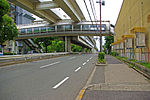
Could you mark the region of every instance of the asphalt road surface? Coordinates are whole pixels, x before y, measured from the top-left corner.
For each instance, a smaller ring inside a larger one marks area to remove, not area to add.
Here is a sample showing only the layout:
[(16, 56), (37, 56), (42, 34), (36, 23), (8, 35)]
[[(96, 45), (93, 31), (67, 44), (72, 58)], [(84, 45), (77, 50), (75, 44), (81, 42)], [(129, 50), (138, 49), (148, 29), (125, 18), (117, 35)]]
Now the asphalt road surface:
[(95, 54), (83, 54), (81, 55), (73, 55), (56, 58), (38, 61), (27, 63), (8, 66), (1, 68), (0, 69), (0, 100), (75, 100), (75, 99), (79, 92), (85, 85), (87, 81), (87, 80), (91, 73), (94, 67), (96, 56)]

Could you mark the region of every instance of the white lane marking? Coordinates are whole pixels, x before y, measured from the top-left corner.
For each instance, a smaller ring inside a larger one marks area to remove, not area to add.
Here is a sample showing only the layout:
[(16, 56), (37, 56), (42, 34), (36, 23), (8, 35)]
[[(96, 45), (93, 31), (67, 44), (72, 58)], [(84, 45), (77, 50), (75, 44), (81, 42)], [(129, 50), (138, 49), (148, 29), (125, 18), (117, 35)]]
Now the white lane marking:
[(70, 78), (68, 77), (67, 77), (64, 79), (56, 85), (53, 87), (55, 89), (59, 87), (61, 85)]
[(77, 57), (72, 57), (68, 59), (73, 59)]
[(91, 60), (93, 57), (90, 57)]
[(61, 62), (56, 62), (46, 65), (40, 67), (40, 68), (44, 68), (50, 66), (60, 63)]
[(85, 65), (87, 63), (85, 62), (82, 64)]
[(89, 62), (89, 60), (86, 61)]
[(81, 68), (82, 67), (78, 67), (75, 71), (76, 72), (80, 70)]

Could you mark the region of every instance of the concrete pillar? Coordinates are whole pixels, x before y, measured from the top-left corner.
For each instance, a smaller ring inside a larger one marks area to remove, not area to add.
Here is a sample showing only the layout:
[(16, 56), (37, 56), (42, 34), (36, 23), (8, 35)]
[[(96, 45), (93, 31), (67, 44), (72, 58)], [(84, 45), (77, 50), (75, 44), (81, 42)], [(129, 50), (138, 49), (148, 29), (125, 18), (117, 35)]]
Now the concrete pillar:
[(69, 37), (65, 36), (65, 52), (71, 52), (71, 37)]
[(88, 48), (88, 53), (92, 53), (90, 48), (89, 50)]
[(82, 53), (85, 53), (85, 49), (86, 48), (82, 47)]
[(16, 43), (15, 45), (16, 41), (14, 39), (12, 42), (12, 52), (13, 54), (16, 53)]

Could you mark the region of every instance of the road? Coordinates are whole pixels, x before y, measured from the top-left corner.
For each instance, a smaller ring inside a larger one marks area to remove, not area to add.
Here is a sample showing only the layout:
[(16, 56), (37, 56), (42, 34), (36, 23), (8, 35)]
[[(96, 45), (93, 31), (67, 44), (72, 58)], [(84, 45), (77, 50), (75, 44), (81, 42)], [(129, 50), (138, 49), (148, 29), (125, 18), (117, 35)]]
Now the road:
[(38, 61), (27, 63), (8, 66), (4, 67), (5, 68), (0, 68), (0, 100), (75, 100), (75, 99), (79, 92), (85, 85), (94, 67), (96, 56), (95, 54), (83, 54), (81, 55), (73, 55), (50, 59)]

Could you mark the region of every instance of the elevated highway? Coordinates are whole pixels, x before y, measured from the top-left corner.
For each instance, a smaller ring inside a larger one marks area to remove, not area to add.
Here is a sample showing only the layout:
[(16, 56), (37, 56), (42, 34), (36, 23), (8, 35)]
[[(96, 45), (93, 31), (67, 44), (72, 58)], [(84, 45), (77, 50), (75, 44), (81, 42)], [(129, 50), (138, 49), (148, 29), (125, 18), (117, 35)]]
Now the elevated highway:
[(56, 23), (61, 20), (63, 20), (55, 13), (54, 13), (52, 9), (59, 8), (63, 10), (74, 22), (79, 22), (85, 19), (84, 15), (83, 14), (76, 1), (74, 0), (59, 0), (47, 1), (43, 2), (40, 0), (7, 0), (17, 5), (18, 6), (19, 6), (32, 13), (43, 19), (44, 19), (50, 23)]

